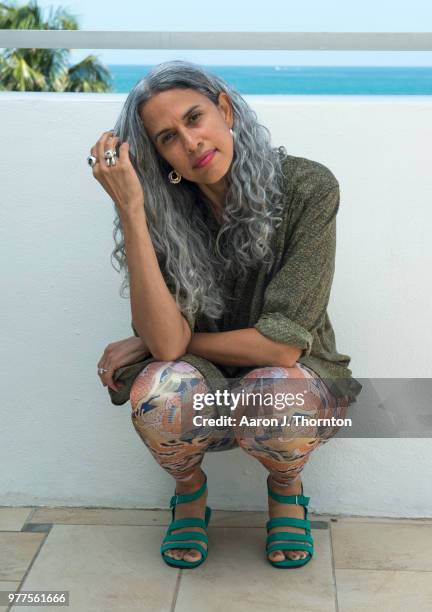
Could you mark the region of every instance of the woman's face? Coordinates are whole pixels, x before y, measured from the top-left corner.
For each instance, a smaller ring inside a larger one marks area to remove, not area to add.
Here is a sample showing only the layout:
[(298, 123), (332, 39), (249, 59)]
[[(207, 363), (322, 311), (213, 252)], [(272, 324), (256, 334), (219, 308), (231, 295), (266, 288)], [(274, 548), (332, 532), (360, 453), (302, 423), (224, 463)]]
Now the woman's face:
[[(233, 114), (229, 96), (223, 92), (220, 94), (217, 106), (205, 96), (192, 89), (171, 89), (157, 94), (141, 106), (140, 113), (144, 126), (157, 151), (182, 177), (199, 184), (215, 184), (227, 174), (233, 158), (233, 139), (230, 130), (233, 124)], [(216, 151), (208, 164), (199, 167), (195, 163), (208, 151)]]

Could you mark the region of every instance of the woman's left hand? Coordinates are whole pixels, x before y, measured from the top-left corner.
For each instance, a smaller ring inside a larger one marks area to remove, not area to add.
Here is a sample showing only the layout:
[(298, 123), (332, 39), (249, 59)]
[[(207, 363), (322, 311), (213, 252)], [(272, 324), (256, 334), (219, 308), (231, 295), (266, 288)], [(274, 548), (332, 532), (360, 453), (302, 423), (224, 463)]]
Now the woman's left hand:
[(91, 149), (91, 154), (97, 158), (97, 163), (92, 167), (93, 175), (120, 209), (120, 211), (127, 213), (135, 209), (143, 209), (144, 201), (144, 193), (139, 179), (129, 157), (129, 142), (122, 143), (119, 148), (119, 155), (115, 157), (115, 165), (108, 166), (107, 161), (104, 157), (105, 152), (109, 149), (114, 150), (120, 141), (119, 137), (113, 136), (113, 131), (108, 132), (104, 132), (97, 142)]
[[(112, 390), (117, 392), (125, 384), (112, 380), (117, 369), (125, 365), (131, 364), (139, 360), (152, 355), (145, 344), (140, 337), (132, 336), (122, 340), (111, 342), (105, 349), (97, 365), (98, 369), (98, 374), (104, 387), (109, 386)], [(105, 372), (99, 374), (99, 368), (103, 368)]]

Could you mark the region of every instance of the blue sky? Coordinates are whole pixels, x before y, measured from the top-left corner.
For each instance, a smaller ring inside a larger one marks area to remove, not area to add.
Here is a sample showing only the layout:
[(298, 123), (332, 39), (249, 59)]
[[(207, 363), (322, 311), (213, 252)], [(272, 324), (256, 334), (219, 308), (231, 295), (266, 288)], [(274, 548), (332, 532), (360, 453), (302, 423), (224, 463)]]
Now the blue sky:
[[(63, 6), (77, 17), (80, 29), (91, 30), (151, 30), (162, 31), (191, 30), (214, 31), (302, 31), (401, 32), (406, 31), (419, 32), (431, 30), (432, 18), (432, 0), (364, 0), (357, 2), (346, 0), (236, 0), (180, 0), (163, 0), (158, 2), (106, 0), (71, 0), (65, 3), (46, 0), (39, 0), (38, 4), (43, 8)], [(336, 65), (409, 65), (432, 66), (432, 52), (390, 52), (276, 51), (136, 50), (97, 50), (72, 51), (70, 61), (75, 63), (90, 53), (94, 53), (106, 64), (152, 64), (171, 59), (183, 59), (203, 64)]]

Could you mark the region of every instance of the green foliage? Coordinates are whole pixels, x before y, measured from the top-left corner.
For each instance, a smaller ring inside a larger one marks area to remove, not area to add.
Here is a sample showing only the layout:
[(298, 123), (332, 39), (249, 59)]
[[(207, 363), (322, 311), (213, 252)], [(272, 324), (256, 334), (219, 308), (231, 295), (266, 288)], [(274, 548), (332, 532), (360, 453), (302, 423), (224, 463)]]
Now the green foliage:
[[(96, 56), (89, 55), (77, 64), (69, 66), (69, 57), (70, 51), (66, 49), (47, 49), (15, 48), (5, 50), (0, 56), (0, 90), (7, 91), (95, 92), (103, 93), (112, 91), (112, 78), (108, 69), (99, 62)], [(75, 30), (79, 29), (76, 18), (61, 7), (50, 8), (48, 18), (44, 18), (41, 8), (37, 4), (37, 0), (32, 0), (27, 4), (19, 5), (15, 2), (0, 2), (0, 29)]]

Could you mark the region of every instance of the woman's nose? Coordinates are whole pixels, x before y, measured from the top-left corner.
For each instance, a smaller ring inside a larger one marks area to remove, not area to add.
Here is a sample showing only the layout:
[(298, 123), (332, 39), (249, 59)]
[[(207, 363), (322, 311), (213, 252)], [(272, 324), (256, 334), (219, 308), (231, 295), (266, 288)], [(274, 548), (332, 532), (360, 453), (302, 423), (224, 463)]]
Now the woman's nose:
[(192, 153), (198, 149), (199, 147), (200, 141), (200, 137), (192, 134), (187, 133), (183, 135), (183, 141), (188, 153)]

